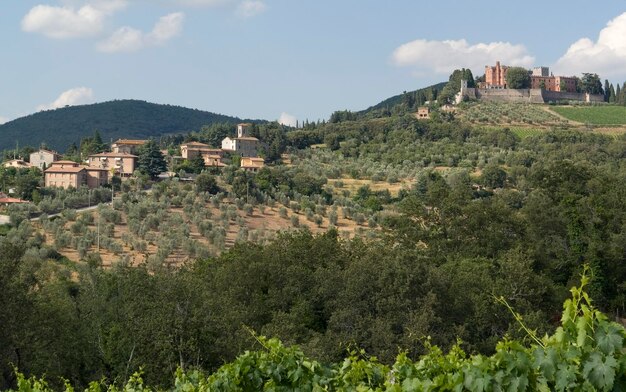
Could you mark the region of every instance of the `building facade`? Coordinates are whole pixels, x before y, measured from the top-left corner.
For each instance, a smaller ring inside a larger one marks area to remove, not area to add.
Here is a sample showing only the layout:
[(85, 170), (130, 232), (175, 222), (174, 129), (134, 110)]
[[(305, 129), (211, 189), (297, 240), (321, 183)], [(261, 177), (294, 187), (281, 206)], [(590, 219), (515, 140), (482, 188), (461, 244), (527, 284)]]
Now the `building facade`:
[(54, 151), (42, 149), (39, 150), (30, 154), (30, 162), (31, 166), (37, 167), (42, 170), (50, 166), (52, 162), (57, 161), (61, 159), (61, 155)]
[(148, 141), (145, 140), (121, 139), (119, 139), (112, 144), (111, 147), (112, 152), (117, 153), (121, 153), (133, 155), (137, 155), (140, 147), (144, 145)]
[(138, 157), (135, 155), (124, 153), (119, 153), (110, 152), (106, 153), (102, 153), (90, 155), (88, 159), (88, 163), (89, 167), (109, 170), (112, 174), (116, 174), (122, 177), (129, 177), (135, 172)]
[(416, 114), (416, 118), (419, 119), (430, 119), (430, 111), (429, 107), (419, 107)]
[(78, 188), (82, 186), (86, 186), (90, 188), (98, 188), (108, 183), (108, 170), (99, 168), (84, 166), (72, 161), (55, 161), (44, 172), (44, 183), (46, 187), (57, 187), (67, 189), (71, 187)]
[(78, 188), (83, 185), (87, 185), (87, 175), (86, 168), (75, 162), (69, 161), (57, 161), (44, 171), (44, 183), (46, 187), (55, 187), (67, 189), (71, 187), (74, 188)]
[(256, 172), (257, 171), (264, 167), (264, 159), (262, 158), (250, 157), (242, 157), (240, 164), (241, 164), (241, 168), (246, 171)]
[(576, 78), (572, 77), (556, 76), (539, 76), (531, 75), (531, 88), (536, 89), (542, 89), (548, 91), (563, 92), (576, 93)]
[(495, 66), (485, 66), (485, 88), (500, 88), (502, 89), (507, 88), (506, 77), (507, 72), (509, 68), (508, 66), (502, 66), (498, 60)]

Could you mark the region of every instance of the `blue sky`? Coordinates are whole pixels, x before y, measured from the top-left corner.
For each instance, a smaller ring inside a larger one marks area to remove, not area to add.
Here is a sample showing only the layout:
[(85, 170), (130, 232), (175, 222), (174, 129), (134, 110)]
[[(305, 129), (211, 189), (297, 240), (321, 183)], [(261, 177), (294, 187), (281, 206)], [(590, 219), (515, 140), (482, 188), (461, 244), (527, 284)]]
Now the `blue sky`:
[(1, 65), (0, 70), (0, 122), (54, 107), (130, 98), (178, 105), (248, 118), (281, 119), (285, 121), (325, 119), (335, 110), (360, 110), (405, 90), (411, 90), (447, 79), (453, 68), (468, 67), (481, 75), (485, 65), (500, 59), (504, 65), (550, 65), (555, 74), (570, 75), (593, 71), (617, 84), (626, 80), (626, 1), (620, 0), (589, 2), (579, 0), (508, 2), (479, 1), (349, 0), (4, 0), (0, 6)]

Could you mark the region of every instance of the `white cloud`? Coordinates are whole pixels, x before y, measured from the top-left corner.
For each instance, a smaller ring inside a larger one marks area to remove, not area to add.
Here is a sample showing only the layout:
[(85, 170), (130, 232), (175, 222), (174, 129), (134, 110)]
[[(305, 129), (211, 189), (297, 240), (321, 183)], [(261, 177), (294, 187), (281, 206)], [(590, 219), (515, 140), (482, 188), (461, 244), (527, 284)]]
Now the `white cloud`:
[(567, 74), (571, 75), (583, 72), (591, 72), (600, 74), (603, 77), (626, 76), (626, 71), (626, 11), (609, 22), (600, 32), (597, 41), (595, 42), (588, 38), (581, 38), (570, 46), (565, 54), (558, 60), (554, 66), (555, 70), (562, 74)]
[(297, 118), (296, 117), (285, 112), (282, 112), (280, 116), (278, 120), (277, 120), (280, 124), (288, 126), (295, 127), (297, 122)]
[(83, 87), (78, 87), (63, 92), (55, 101), (49, 104), (45, 105), (41, 105), (37, 107), (37, 111), (46, 110), (60, 108), (67, 106), (85, 104), (93, 102), (93, 91), (91, 88)]
[(127, 52), (132, 52), (137, 51), (147, 46), (153, 46), (163, 44), (174, 37), (180, 34), (184, 20), (184, 14), (179, 12), (161, 17), (151, 32), (145, 33), (139, 30), (129, 27), (123, 27), (114, 32), (111, 36), (97, 45), (98, 50), (106, 53)]
[(22, 20), (21, 25), (23, 32), (40, 33), (48, 37), (58, 39), (62, 39), (82, 37), (95, 35), (101, 32), (104, 26), (105, 18), (122, 9), (127, 5), (126, 0), (110, 0), (108, 1), (98, 0), (86, 4), (79, 8), (70, 5), (66, 6), (58, 6), (38, 5), (32, 8)]
[(174, 13), (161, 17), (153, 29), (152, 32), (147, 35), (147, 41), (152, 44), (161, 44), (178, 35), (179, 35), (182, 30), (184, 19), (184, 14), (180, 12)]
[(516, 45), (506, 42), (481, 43), (469, 45), (465, 39), (457, 40), (433, 41), (420, 39), (403, 44), (394, 50), (391, 61), (398, 66), (407, 66), (414, 67), (418, 73), (433, 72), (440, 74), (449, 74), (456, 68), (468, 68), (479, 74), (483, 73), (485, 65), (495, 64), (496, 60), (508, 65), (529, 67), (533, 65), (534, 59), (523, 45)]
[(1, 125), (9, 121), (9, 119), (5, 117), (1, 116), (0, 117), (0, 125)]
[(265, 11), (267, 7), (263, 1), (257, 0), (245, 0), (238, 5), (236, 12), (237, 15), (242, 18), (249, 18), (257, 15)]

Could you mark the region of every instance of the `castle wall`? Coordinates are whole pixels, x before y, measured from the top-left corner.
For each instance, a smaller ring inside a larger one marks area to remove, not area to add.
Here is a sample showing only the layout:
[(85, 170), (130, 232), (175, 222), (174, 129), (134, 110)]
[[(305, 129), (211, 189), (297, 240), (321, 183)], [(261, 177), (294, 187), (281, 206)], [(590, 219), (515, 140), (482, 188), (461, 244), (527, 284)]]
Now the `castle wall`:
[(470, 88), (462, 90), (462, 93), (472, 98), (476, 98), (480, 100), (496, 102), (507, 102), (512, 103), (516, 102), (527, 103), (543, 103), (563, 101), (573, 101), (597, 103), (604, 102), (604, 95), (593, 95), (582, 93), (578, 93), (551, 91), (536, 89), (489, 89)]
[(487, 101), (502, 102), (509, 102), (538, 103), (545, 103), (541, 95), (541, 90), (531, 89), (476, 89), (476, 95), (478, 99)]
[(596, 103), (600, 102), (604, 102), (604, 95), (594, 95), (583, 93), (558, 92), (554, 91), (543, 91), (543, 96), (544, 102), (573, 101), (588, 102), (592, 102)]

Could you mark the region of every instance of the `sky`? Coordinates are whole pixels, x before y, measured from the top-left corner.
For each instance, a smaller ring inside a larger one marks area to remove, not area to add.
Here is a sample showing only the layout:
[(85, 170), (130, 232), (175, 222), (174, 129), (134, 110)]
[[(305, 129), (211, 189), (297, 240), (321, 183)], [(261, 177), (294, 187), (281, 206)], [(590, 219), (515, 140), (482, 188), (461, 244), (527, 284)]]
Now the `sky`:
[(176, 105), (245, 118), (259, 118), (293, 124), (297, 121), (327, 119), (334, 110), (362, 110), (391, 96), (446, 80), (454, 68), (470, 68), (476, 76), (484, 73), (484, 66), (500, 60), (503, 65), (550, 66), (554, 75), (576, 75), (591, 71), (616, 84), (626, 81), (626, 0), (553, 0), (513, 2), (459, 0), (437, 1), (403, 0), (1, 0), (0, 5), (0, 124), (41, 110), (119, 99), (139, 99), (151, 102)]

